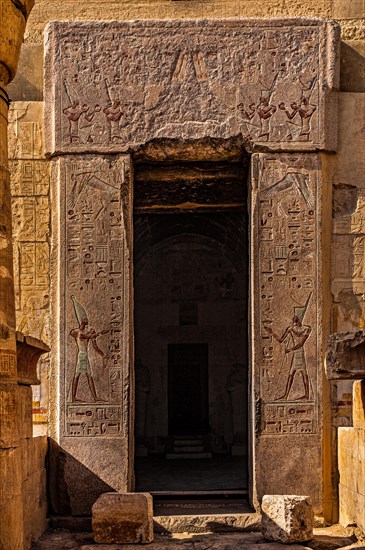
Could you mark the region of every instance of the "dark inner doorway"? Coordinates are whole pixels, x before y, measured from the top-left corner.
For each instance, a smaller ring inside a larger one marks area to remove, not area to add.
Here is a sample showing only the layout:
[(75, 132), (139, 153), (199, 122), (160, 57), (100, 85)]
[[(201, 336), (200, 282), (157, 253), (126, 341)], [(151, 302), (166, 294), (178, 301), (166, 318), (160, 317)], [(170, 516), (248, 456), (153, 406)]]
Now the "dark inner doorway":
[(168, 344), (168, 422), (169, 436), (193, 434), (204, 434), (209, 432), (208, 381), (208, 344), (194, 343), (187, 344)]
[(244, 164), (188, 163), (180, 166), (137, 165), (135, 176), (134, 247), (135, 265), (135, 292), (136, 456), (135, 460), (136, 490), (155, 493), (208, 492), (244, 492), (247, 488), (247, 410), (248, 398), (247, 381), (248, 365), (247, 342), (248, 319), (247, 293), (248, 267), (246, 189), (246, 173)]

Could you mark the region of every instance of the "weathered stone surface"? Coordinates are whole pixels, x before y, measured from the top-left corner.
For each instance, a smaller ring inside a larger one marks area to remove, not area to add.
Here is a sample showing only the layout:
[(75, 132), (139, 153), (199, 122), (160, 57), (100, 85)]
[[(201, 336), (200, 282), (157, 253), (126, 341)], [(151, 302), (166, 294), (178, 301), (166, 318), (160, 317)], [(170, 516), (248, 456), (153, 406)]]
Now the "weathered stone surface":
[(341, 91), (348, 92), (365, 92), (365, 40), (349, 40), (347, 43), (341, 42), (341, 62), (340, 71)]
[[(159, 550), (178, 550), (182, 549), (201, 550), (237, 550), (238, 548), (246, 550), (278, 550), (286, 548), (283, 544), (266, 541), (259, 533), (225, 533), (215, 534), (207, 532), (198, 536), (194, 533), (187, 532), (181, 535), (173, 536), (156, 535), (152, 548)], [(94, 544), (89, 533), (72, 533), (58, 530), (45, 533), (42, 537), (32, 548), (32, 550), (58, 550), (65, 548), (70, 548), (84, 550), (134, 550), (139, 547), (147, 547), (142, 545), (114, 544)], [(290, 546), (290, 550), (308, 550), (307, 546), (296, 544)]]
[(36, 159), (36, 160), (44, 158), (43, 116), (43, 102), (17, 101), (12, 104), (9, 110), (9, 125), (8, 129), (9, 155), (9, 159), (25, 160)]
[[(12, 106), (12, 125), (9, 131), (14, 155), (28, 157), (21, 160), (11, 160), (9, 164), (12, 199), (12, 222), (14, 242), (14, 275), (16, 306), (16, 326), (19, 331), (48, 343), (49, 339), (50, 309), (49, 243), (51, 234), (49, 197), (50, 177), (49, 161), (32, 158), (42, 155), (43, 111), (41, 104), (14, 102)], [(37, 368), (40, 386), (34, 388), (33, 421), (36, 426), (47, 424), (49, 357), (42, 357)]]
[[(37, 377), (37, 363), (42, 354), (49, 353), (50, 349), (45, 343), (40, 340), (30, 336), (26, 336), (18, 331), (16, 332), (17, 345), (17, 359), (18, 381), (20, 384), (28, 386), (33, 385), (39, 385), (40, 381)], [(30, 415), (31, 413), (31, 407), (30, 408)]]
[(8, 94), (12, 101), (43, 101), (43, 44), (23, 44), (19, 61), (18, 71), (14, 79), (6, 88)]
[(353, 428), (365, 429), (365, 380), (356, 380), (353, 384), (353, 405), (352, 409), (353, 417)]
[[(1, 216), (0, 239), (0, 275), (1, 279), (0, 290), (0, 377), (9, 379), (16, 380), (15, 339), (15, 313), (14, 290), (12, 240), (11, 219), (10, 184), (8, 171), (1, 163), (0, 157), (0, 200), (2, 216)], [(0, 98), (0, 111), (2, 103)]]
[(338, 459), (339, 481), (339, 501), (340, 523), (345, 526), (355, 524), (365, 533), (365, 421), (364, 394), (365, 380), (354, 382), (353, 389), (353, 413), (354, 427), (342, 427), (338, 429)]
[(20, 432), (19, 434), (21, 439), (29, 438), (33, 436), (32, 415), (32, 390), (30, 386), (26, 386), (20, 385), (18, 389), (19, 397), (19, 406), (20, 420), (19, 424), (20, 428)]
[(354, 536), (350, 536), (334, 534), (335, 535), (316, 535), (316, 537), (310, 541), (305, 544), (313, 550), (337, 550), (347, 548), (349, 544), (353, 543), (357, 538)]
[(45, 530), (47, 526), (47, 509), (46, 486), (46, 469), (47, 437), (35, 437), (23, 440), (21, 445), (22, 457), (23, 481), (23, 498), (24, 520), (23, 527), (25, 544), (28, 549), (32, 542), (38, 539)]
[(154, 139), (189, 139), (214, 138), (227, 139), (241, 134), (249, 147), (255, 146), (273, 150), (333, 150), (336, 146), (336, 97), (334, 90), (338, 88), (338, 27), (333, 23), (309, 19), (279, 21), (251, 20), (222, 20), (61, 23), (50, 23), (46, 40), (46, 149), (48, 153), (89, 151), (108, 152), (126, 152)]
[[(316, 530), (312, 541), (301, 544), (292, 544), (288, 546), (283, 544), (268, 541), (259, 533), (217, 533), (206, 532), (199, 535), (187, 531), (182, 534), (168, 536), (156, 534), (153, 547), (159, 550), (173, 550), (182, 548), (198, 550), (207, 550), (207, 548), (217, 550), (237, 550), (238, 548), (246, 550), (276, 550), (288, 548), (292, 550), (309, 550), (309, 548), (316, 548), (316, 550), (334, 550), (339, 548), (343, 550), (354, 541), (354, 547), (361, 547), (360, 541), (355, 543), (356, 538), (353, 534), (354, 529), (345, 529), (338, 525), (335, 525), (324, 529)], [(139, 545), (121, 545), (117, 544), (107, 545), (93, 544), (90, 533), (81, 532), (71, 533), (66, 530), (50, 530), (33, 546), (31, 550), (59, 550), (67, 547), (84, 550), (114, 550), (135, 549)]]
[(20, 398), (17, 384), (13, 382), (0, 381), (0, 413), (1, 417), (0, 430), (0, 448), (8, 448), (15, 447), (19, 444), (20, 432), (20, 417), (19, 402)]
[(264, 495), (262, 502), (262, 532), (265, 538), (271, 540), (285, 543), (300, 542), (308, 541), (313, 538), (313, 511), (309, 497), (290, 495)]
[[(3, 0), (0, 4), (0, 20), (2, 23), (2, 31), (0, 34), (0, 84), (6, 84), (14, 78), (17, 68), (21, 45), (23, 41), (23, 37), (25, 28), (26, 20), (34, 4), (34, 0), (26, 0), (26, 3), (21, 1), (17, 3), (10, 0)], [(21, 3), (21, 9), (18, 8)]]
[(320, 514), (322, 464), (321, 459), (321, 424), (318, 399), (321, 394), (321, 380), (318, 374), (321, 368), (321, 254), (320, 247), (321, 223), (321, 186), (320, 159), (313, 155), (260, 155), (253, 155), (252, 176), (252, 203), (251, 210), (254, 214), (252, 228), (251, 254), (253, 269), (251, 276), (255, 282), (253, 323), (256, 328), (253, 353), (255, 416), (255, 462), (254, 475), (258, 500), (265, 494), (275, 494), (282, 491), (288, 494), (302, 493), (310, 495), (314, 506)]
[[(333, 317), (332, 322), (333, 332), (341, 332), (356, 331), (365, 327), (365, 302), (363, 298), (365, 291), (365, 241), (364, 237), (365, 227), (365, 196), (364, 183), (365, 161), (365, 136), (363, 130), (365, 122), (365, 94), (355, 93), (341, 93), (339, 103), (339, 125), (341, 129), (339, 135), (338, 152), (332, 160), (333, 166), (331, 177), (334, 191), (334, 210), (331, 253), (331, 291), (334, 297)], [(343, 204), (342, 208), (338, 206), (340, 200)]]
[(247, 201), (245, 190), (242, 184), (247, 178), (246, 158), (246, 162), (228, 163), (210, 163), (207, 167), (207, 163), (181, 163), (152, 165), (148, 163), (136, 165), (134, 173), (134, 209), (142, 210), (166, 208), (178, 207), (180, 212), (182, 208), (219, 205), (244, 206)]
[(92, 519), (93, 537), (97, 543), (150, 543), (154, 541), (153, 528), (153, 503), (152, 496), (147, 493), (128, 493), (124, 494), (112, 493), (105, 493), (96, 501), (92, 508)]
[(60, 191), (58, 208), (54, 213), (54, 222), (61, 228), (54, 244), (53, 260), (54, 316), (54, 343), (60, 352), (53, 355), (55, 393), (60, 389), (58, 414), (50, 426), (56, 441), (60, 446), (53, 483), (59, 483), (54, 498), (60, 503), (67, 502), (66, 510), (79, 515), (90, 513), (91, 506), (100, 495), (111, 490), (126, 491), (130, 482), (130, 471), (132, 467), (129, 424), (132, 412), (130, 400), (131, 385), (130, 370), (133, 363), (133, 328), (131, 322), (131, 219), (132, 213), (129, 156), (109, 157), (85, 157), (62, 158), (54, 165), (55, 184)]
[(22, 474), (23, 472), (21, 447), (13, 448), (0, 448), (0, 470), (1, 474), (0, 493), (0, 548), (6, 550), (24, 550), (23, 513), (23, 497), (22, 493), (23, 483)]
[(219, 18), (240, 17), (250, 18), (263, 17), (273, 18), (284, 17), (310, 17), (341, 18), (344, 26), (347, 22), (346, 33), (355, 38), (363, 35), (363, 7), (360, 0), (307, 0), (303, 3), (299, 0), (293, 0), (289, 3), (284, 0), (270, 0), (264, 4), (256, 0), (241, 0), (239, 4), (233, 0), (211, 0), (210, 4), (186, 2), (182, 5), (164, 0), (136, 0), (126, 1), (122, 3), (118, 0), (109, 0), (105, 3), (101, 3), (94, 0), (81, 0), (76, 7), (72, 0), (63, 1), (57, 0), (37, 0), (28, 24), (26, 41), (41, 41), (44, 28), (48, 21), (78, 19), (128, 20), (143, 19), (182, 19), (215, 17)]
[(327, 378), (331, 380), (342, 379), (360, 379), (365, 378), (365, 335), (362, 330), (355, 333), (334, 333), (327, 338), (326, 363), (325, 365)]
[(196, 515), (174, 515), (154, 516), (154, 527), (156, 532), (169, 533), (184, 533), (188, 532), (192, 533), (217, 532), (228, 532), (233, 530), (240, 531), (246, 531), (251, 532), (260, 530), (261, 522), (261, 515), (254, 513), (238, 513), (236, 514), (212, 514), (206, 515), (202, 514)]

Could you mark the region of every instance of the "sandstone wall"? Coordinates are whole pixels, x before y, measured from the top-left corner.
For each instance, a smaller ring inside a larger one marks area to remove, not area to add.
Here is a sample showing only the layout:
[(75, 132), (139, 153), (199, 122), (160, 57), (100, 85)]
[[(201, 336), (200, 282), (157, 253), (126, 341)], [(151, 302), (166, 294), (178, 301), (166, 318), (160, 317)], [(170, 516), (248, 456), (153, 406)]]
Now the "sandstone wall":
[[(13, 218), (15, 286), (17, 325), (18, 330), (49, 343), (49, 244), (51, 228), (50, 223), (49, 190), (49, 162), (45, 160), (43, 153), (43, 102), (15, 102), (10, 106), (8, 131), (9, 143), (9, 162), (12, 198), (12, 214)], [(38, 376), (41, 381), (40, 386), (34, 386), (33, 403), (34, 420), (36, 425), (36, 433), (44, 433), (47, 420), (48, 384), (47, 380), (49, 361), (48, 356), (39, 360)]]
[(339, 429), (338, 453), (339, 457), (338, 463), (340, 479), (339, 491), (340, 501), (340, 521), (342, 525), (351, 525), (356, 523), (361, 530), (365, 533), (365, 423), (365, 380), (354, 381), (353, 390), (353, 427), (343, 427)]
[(47, 436), (34, 437), (30, 431), (30, 435), (21, 441), (20, 449), (22, 458), (23, 494), (23, 529), (25, 545), (24, 548), (30, 548), (31, 544), (39, 538), (47, 527), (47, 509), (46, 486), (46, 468)]
[[(331, 291), (333, 299), (331, 327), (331, 332), (345, 332), (363, 329), (365, 325), (365, 236), (365, 136), (364, 132), (365, 116), (365, 93), (357, 93), (345, 92), (340, 94), (339, 111), (339, 135), (338, 152), (331, 160), (331, 168), (330, 181), (332, 181), (333, 211), (331, 262)], [(351, 425), (352, 381), (339, 381), (332, 384), (333, 403), (337, 402), (334, 424), (340, 426)]]

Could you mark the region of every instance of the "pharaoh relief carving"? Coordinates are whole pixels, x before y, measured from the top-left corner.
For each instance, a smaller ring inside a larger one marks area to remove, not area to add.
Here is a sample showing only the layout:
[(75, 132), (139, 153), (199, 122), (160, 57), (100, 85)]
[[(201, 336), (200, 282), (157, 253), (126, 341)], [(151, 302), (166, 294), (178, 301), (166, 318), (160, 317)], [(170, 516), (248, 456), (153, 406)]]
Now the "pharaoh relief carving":
[(254, 196), (257, 214), (255, 244), (256, 248), (255, 279), (259, 280), (260, 293), (255, 299), (256, 326), (260, 334), (255, 353), (260, 367), (257, 371), (257, 390), (262, 407), (261, 429), (263, 434), (312, 433), (317, 432), (318, 363), (320, 359), (319, 338), (320, 326), (317, 309), (320, 302), (319, 260), (318, 251), (320, 205), (318, 193), (319, 167), (317, 155), (261, 155), (253, 157), (259, 174)]
[(327, 119), (329, 101), (333, 105), (332, 91), (337, 85), (337, 69), (336, 46), (338, 40), (336, 24), (317, 20), (300, 20), (266, 21), (262, 20), (156, 21), (94, 23), (53, 23), (48, 26), (46, 64), (46, 97), (48, 129), (47, 149), (50, 153), (78, 151), (122, 151), (155, 138), (184, 138), (197, 139), (207, 137), (227, 138), (241, 134), (248, 143), (269, 145), (274, 149), (288, 148), (306, 150), (334, 147), (333, 131)]
[(62, 384), (62, 413), (64, 417), (64, 437), (84, 436), (88, 437), (121, 436), (123, 428), (122, 408), (123, 396), (123, 382), (129, 367), (130, 244), (129, 240), (130, 193), (128, 157), (95, 158), (87, 157), (62, 158), (58, 161), (61, 196), (61, 214), (62, 226), (60, 239), (61, 255), (61, 320), (59, 329), (62, 341), (61, 355), (64, 361), (61, 368)]

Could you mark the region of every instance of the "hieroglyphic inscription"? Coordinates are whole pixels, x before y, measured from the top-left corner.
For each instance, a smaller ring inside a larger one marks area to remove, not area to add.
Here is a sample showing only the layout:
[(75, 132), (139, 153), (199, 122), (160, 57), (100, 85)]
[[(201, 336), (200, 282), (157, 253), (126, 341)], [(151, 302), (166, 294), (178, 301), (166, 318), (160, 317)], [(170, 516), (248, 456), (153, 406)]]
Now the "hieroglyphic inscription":
[(47, 150), (52, 153), (56, 151), (125, 151), (129, 146), (144, 143), (154, 138), (180, 138), (184, 136), (195, 139), (207, 136), (225, 138), (242, 134), (247, 141), (269, 144), (274, 149), (285, 143), (285, 148), (308, 150), (326, 146), (326, 103), (328, 93), (336, 83), (336, 48), (325, 45), (337, 41), (335, 25), (313, 20), (272, 22), (241, 20), (209, 21), (156, 21), (95, 23), (52, 23), (48, 31), (46, 66), (46, 98), (48, 129)]
[(0, 371), (3, 377), (14, 376), (16, 373), (16, 352), (9, 350), (4, 350), (0, 355)]
[(9, 113), (9, 125), (8, 132), (11, 182), (14, 247), (14, 261), (17, 322), (17, 329), (26, 334), (30, 334), (47, 342), (49, 341), (49, 297), (50, 293), (49, 272), (49, 249), (50, 227), (49, 196), (49, 163), (44, 159), (43, 146), (43, 104), (39, 102), (17, 102), (12, 103)]
[(99, 406), (81, 405), (67, 405), (67, 435), (72, 436), (88, 436), (92, 437), (99, 436), (117, 436), (121, 434), (122, 430), (121, 421), (122, 415), (121, 406), (107, 405), (100, 403)]
[[(31, 335), (49, 343), (50, 332), (49, 328), (50, 282), (49, 270), (50, 230), (49, 184), (50, 180), (49, 162), (44, 159), (43, 130), (43, 102), (16, 101), (11, 104), (9, 115), (9, 125), (8, 129), (12, 202), (12, 219), (14, 243), (14, 275), (16, 306), (16, 319), (17, 329), (26, 334)], [(47, 423), (49, 371), (49, 356), (41, 358), (38, 364), (38, 374), (41, 384), (33, 387), (33, 420), (35, 424)]]
[(62, 268), (61, 293), (63, 320), (61, 327), (63, 367), (63, 394), (64, 436), (119, 437), (123, 435), (123, 418), (121, 405), (124, 398), (123, 382), (129, 367), (129, 320), (130, 280), (129, 271), (130, 267), (129, 244), (126, 236), (130, 234), (130, 194), (128, 157), (90, 159), (88, 156), (67, 158), (59, 161), (61, 187), (61, 228)]
[(17, 101), (12, 104), (9, 110), (9, 123), (8, 132), (9, 154), (9, 159), (40, 159), (44, 158), (43, 121), (43, 102), (29, 102)]
[(317, 433), (318, 369), (320, 359), (318, 310), (320, 286), (319, 279), (318, 227), (320, 212), (318, 193), (318, 157), (303, 154), (298, 156), (284, 155), (261, 155), (254, 158), (259, 168), (257, 195), (256, 276), (259, 281), (260, 293), (256, 303), (257, 313), (257, 328), (260, 332), (256, 355), (259, 366), (258, 372), (261, 406), (261, 430), (262, 434)]
[(13, 222), (13, 234), (16, 245), (14, 247), (14, 262), (17, 320), (17, 328), (22, 332), (49, 342), (49, 297), (50, 293), (49, 270), (49, 248), (50, 226), (49, 195), (49, 163), (44, 160), (10, 160)]

